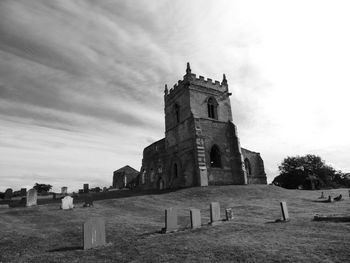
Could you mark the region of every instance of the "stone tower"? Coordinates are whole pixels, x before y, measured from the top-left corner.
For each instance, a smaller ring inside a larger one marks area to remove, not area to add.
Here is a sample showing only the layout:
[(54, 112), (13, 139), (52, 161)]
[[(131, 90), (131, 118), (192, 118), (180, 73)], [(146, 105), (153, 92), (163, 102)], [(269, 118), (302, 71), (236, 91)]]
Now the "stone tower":
[[(165, 128), (165, 138), (152, 144), (144, 149), (140, 180), (140, 188), (173, 188), (195, 186), (219, 185), (228, 184), (248, 184), (247, 174), (244, 167), (244, 161), (236, 128), (232, 121), (232, 116), (227, 79), (224, 74), (221, 82), (197, 76), (191, 72), (190, 64), (187, 63), (186, 73), (170, 91), (166, 85), (164, 92)], [(259, 170), (259, 174), (265, 174), (264, 172)]]

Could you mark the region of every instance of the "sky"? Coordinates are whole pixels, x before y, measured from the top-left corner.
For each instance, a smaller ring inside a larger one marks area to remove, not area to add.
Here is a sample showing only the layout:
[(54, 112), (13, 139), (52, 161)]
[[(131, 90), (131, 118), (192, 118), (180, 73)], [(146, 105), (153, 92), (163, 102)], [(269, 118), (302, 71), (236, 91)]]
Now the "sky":
[(186, 63), (191, 62), (192, 73), (221, 81), (223, 72), (227, 76), (234, 122), (237, 126), (241, 146), (261, 153), (269, 183), (278, 173), (278, 165), (288, 156), (316, 154), (338, 170), (350, 173), (349, 98), (350, 83), (349, 72), (350, 66), (349, 1), (303, 0), (255, 0), (205, 0), (179, 0), (175, 1), (161, 0), (96, 1), (80, 0), (0, 0), (0, 192), (10, 187), (17, 190), (23, 187), (31, 188), (35, 183), (50, 183), (55, 191), (67, 185), (69, 191), (78, 190), (86, 182), (92, 187), (112, 185), (112, 172), (127, 164), (140, 170), (143, 148), (164, 136), (164, 108), (163, 95), (164, 85), (173, 86), (185, 73)]

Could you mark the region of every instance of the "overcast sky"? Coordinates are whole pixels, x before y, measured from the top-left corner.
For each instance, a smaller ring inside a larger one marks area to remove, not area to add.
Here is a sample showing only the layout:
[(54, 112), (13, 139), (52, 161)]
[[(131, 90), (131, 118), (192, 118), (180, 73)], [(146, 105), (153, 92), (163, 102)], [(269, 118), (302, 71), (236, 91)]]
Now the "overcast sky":
[(143, 148), (164, 136), (163, 84), (174, 85), (185, 73), (186, 62), (190, 62), (193, 73), (221, 81), (223, 72), (227, 76), (231, 97), (233, 119), (238, 128), (241, 146), (262, 153), (269, 182), (278, 174), (278, 165), (285, 157), (310, 153), (319, 155), (337, 169), (350, 173), (349, 95), (350, 85), (350, 8), (349, 1), (294, 0), (290, 1), (252, 1), (214, 0), (141, 1), (33, 0), (0, 0), (0, 192), (11, 186), (14, 190), (24, 187), (31, 188), (36, 182), (53, 184), (55, 191), (64, 185), (75, 191), (87, 182), (92, 186), (111, 186), (113, 171), (127, 164), (140, 170)]

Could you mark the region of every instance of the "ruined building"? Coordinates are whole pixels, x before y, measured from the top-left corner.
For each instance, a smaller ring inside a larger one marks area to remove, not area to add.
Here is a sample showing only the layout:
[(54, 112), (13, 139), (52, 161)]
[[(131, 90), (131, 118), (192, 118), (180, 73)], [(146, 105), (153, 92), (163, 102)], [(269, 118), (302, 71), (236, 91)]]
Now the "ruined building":
[(266, 184), (266, 176), (262, 159), (259, 153), (241, 148), (236, 127), (233, 123), (229, 95), (228, 84), (224, 74), (222, 83), (193, 74), (188, 62), (185, 76), (170, 90), (165, 86), (164, 96), (165, 110), (165, 138), (155, 142), (144, 149), (141, 171), (138, 180), (139, 187), (145, 189), (160, 189), (199, 186), (235, 184)]

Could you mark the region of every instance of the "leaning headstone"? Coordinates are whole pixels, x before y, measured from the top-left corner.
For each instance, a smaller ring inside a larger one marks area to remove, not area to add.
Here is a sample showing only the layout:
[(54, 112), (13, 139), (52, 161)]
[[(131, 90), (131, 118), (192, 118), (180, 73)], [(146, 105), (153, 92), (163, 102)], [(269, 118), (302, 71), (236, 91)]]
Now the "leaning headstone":
[(73, 202), (73, 198), (69, 196), (65, 196), (65, 197), (61, 199), (61, 209), (66, 210), (75, 208), (74, 207)]
[(225, 208), (226, 220), (227, 221), (229, 221), (233, 219), (233, 212), (232, 208), (227, 208), (226, 210)]
[(20, 196), (26, 196), (27, 192), (27, 189), (25, 188), (21, 188), (20, 192)]
[(37, 205), (37, 190), (35, 189), (30, 189), (27, 193), (26, 202), (26, 206), (28, 207)]
[(282, 220), (284, 221), (288, 221), (289, 219), (289, 215), (287, 206), (286, 202), (282, 201), (281, 203), (280, 201), (282, 216)]
[(6, 189), (6, 190), (4, 194), (4, 199), (11, 199), (13, 194), (13, 190), (10, 188)]
[(198, 209), (190, 209), (191, 224), (191, 228), (193, 229), (202, 227), (201, 226), (201, 217), (200, 210)]
[(84, 198), (84, 207), (92, 207), (93, 205), (93, 198), (91, 194), (87, 194)]
[(61, 187), (61, 193), (62, 195), (66, 195), (67, 193), (67, 187)]
[(83, 243), (84, 250), (93, 248), (106, 245), (105, 223), (105, 221), (101, 218), (91, 218), (83, 224), (83, 235), (84, 245)]
[(173, 232), (178, 230), (177, 217), (177, 210), (173, 208), (169, 208), (165, 210), (165, 227), (164, 232), (166, 233)]
[(84, 193), (89, 193), (89, 184), (84, 184), (83, 187)]
[(217, 202), (213, 202), (211, 203), (210, 204), (210, 224), (214, 225), (220, 223), (220, 204)]

